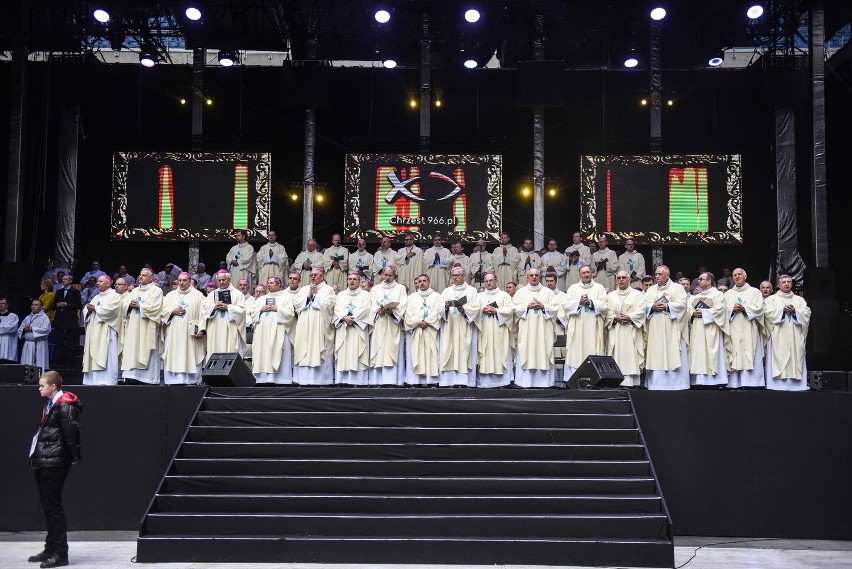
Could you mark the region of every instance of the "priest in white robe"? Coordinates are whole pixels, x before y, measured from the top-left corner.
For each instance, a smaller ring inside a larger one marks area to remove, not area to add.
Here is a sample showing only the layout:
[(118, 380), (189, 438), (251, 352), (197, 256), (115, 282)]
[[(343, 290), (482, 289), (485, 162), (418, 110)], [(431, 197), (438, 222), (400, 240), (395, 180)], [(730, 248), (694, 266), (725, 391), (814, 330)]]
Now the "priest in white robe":
[(438, 385), (440, 377), (440, 331), (443, 319), (444, 302), (440, 294), (431, 288), (429, 276), (424, 273), (415, 278), (416, 291), (408, 296), (404, 317), (406, 333), (405, 385)]
[(728, 364), (728, 388), (755, 387), (766, 387), (763, 351), (763, 321), (764, 299), (759, 289), (751, 286), (746, 282), (747, 274), (741, 267), (732, 272), (734, 287), (725, 292), (726, 307), (729, 321), (727, 342)]
[(51, 330), (50, 320), (43, 309), (42, 301), (38, 299), (33, 299), (31, 305), (31, 313), (22, 320), (18, 330), (18, 336), (24, 341), (21, 353), (21, 363), (39, 367), (42, 373), (49, 368), (48, 336)]
[(301, 288), (296, 306), (298, 317), (293, 348), (294, 368), (294, 380), (300, 385), (331, 385), (334, 381), (334, 346), (335, 330), (332, 324), (334, 314), (335, 298), (334, 290), (324, 280), (324, 272), (321, 266), (314, 266), (310, 273), (310, 284)]
[(566, 353), (563, 378), (566, 383), (589, 355), (601, 355), (605, 354), (604, 334), (607, 311), (606, 292), (603, 286), (593, 281), (591, 267), (584, 267), (580, 272), (580, 282), (571, 286), (562, 298), (558, 317), (565, 328), (566, 344)]
[(630, 286), (638, 290), (642, 290), (642, 279), (646, 273), (646, 268), (644, 257), (642, 254), (635, 250), (635, 243), (633, 239), (629, 238), (625, 240), (625, 252), (618, 257), (618, 269), (626, 272), (630, 277)]
[(347, 288), (336, 295), (333, 325), (335, 329), (335, 383), (340, 385), (369, 386), (370, 365), (370, 330), (374, 315), (373, 300), (368, 292), (360, 288), (360, 272), (352, 271), (347, 278)]
[(645, 292), (646, 310), (646, 387), (650, 390), (684, 390), (690, 388), (688, 355), (686, 342), (687, 296), (682, 286), (671, 280), (668, 266), (662, 265), (655, 270), (656, 283)]
[(162, 314), (163, 290), (153, 282), (153, 272), (144, 268), (140, 273), (137, 287), (126, 297), (124, 306), (126, 321), (124, 329), (121, 366), (123, 378), (149, 384), (159, 384), (161, 366), (159, 348), (159, 330)]
[(470, 258), (464, 254), (462, 244), (458, 241), (454, 241), (451, 245), (450, 249), (451, 253), (449, 264), (450, 267), (460, 266), (466, 270), (469, 264)]
[(288, 269), (288, 258), (286, 250), (284, 246), (277, 242), (277, 232), (270, 229), (267, 233), (267, 243), (260, 247), (256, 255), (258, 266), (258, 283), (267, 283), (269, 279), (274, 276), (281, 277), (287, 273)]
[(231, 284), (231, 278), (228, 271), (220, 270), (215, 275), (217, 288), (212, 291), (207, 295), (203, 310), (204, 320), (203, 324), (206, 337), (206, 362), (213, 353), (237, 353), (241, 356), (245, 354), (246, 340), (246, 323), (245, 298), (243, 294)]
[[(583, 243), (581, 235), (578, 231), (572, 234), (572, 243), (565, 251), (565, 255), (570, 256), (571, 251), (577, 251), (580, 259), (584, 265), (590, 265), (591, 261), (591, 252), (588, 246)], [(573, 283), (569, 283), (569, 285)]]
[(447, 248), (443, 247), (441, 235), (436, 235), (433, 240), (433, 246), (423, 252), (423, 263), (427, 273), (430, 277), (431, 285), (433, 289), (440, 293), (446, 288), (449, 282), (449, 273), (451, 252)]
[(494, 273), (491, 254), (487, 252), (484, 239), (479, 239), (477, 245), (469, 258), (467, 269), (468, 273), (468, 283), (478, 288), (484, 287), (484, 280), (487, 273)]
[(340, 234), (334, 234), (332, 237), (332, 245), (323, 251), (323, 265), (326, 281), (329, 286), (336, 287), (336, 290), (340, 291), (347, 288), (347, 277), (349, 269), (349, 252), (345, 247), (341, 246), (342, 239)]
[(444, 304), (442, 333), (441, 338), (441, 364), (440, 387), (453, 387), (457, 386), (476, 387), (476, 361), (478, 333), (477, 326), (481, 308), (477, 301), (477, 290), (465, 282), (465, 269), (461, 266), (454, 266), (451, 270), (451, 284), (441, 293)]
[(511, 296), (497, 287), (496, 275), (492, 272), (486, 272), (483, 279), (485, 290), (477, 294), (477, 303), (481, 308), (479, 330), (477, 342), (477, 387), (486, 388), (506, 387), (513, 381), (514, 343), (513, 327), (514, 315), (513, 300)]
[(229, 251), (226, 256), (226, 262), (230, 271), (231, 279), (234, 283), (243, 278), (248, 279), (250, 286), (257, 281), (257, 260), (256, 253), (252, 245), (247, 242), (247, 231), (240, 229), (235, 231), (235, 237), (237, 242)]
[(397, 258), (396, 262), (398, 275), (397, 279), (402, 285), (406, 287), (407, 294), (411, 294), (415, 292), (416, 288), (414, 282), (416, 278), (424, 272), (423, 257), (423, 250), (414, 243), (414, 234), (408, 232), (403, 236), (404, 242), (403, 247), (397, 250)]
[(778, 291), (765, 300), (764, 321), (768, 338), (766, 354), (766, 389), (788, 391), (803, 391), (808, 390), (805, 344), (811, 316), (811, 310), (804, 299), (792, 292), (793, 280), (789, 275), (783, 274), (777, 278)]
[(295, 308), (291, 295), (287, 295), (281, 290), (282, 282), (280, 277), (272, 276), (267, 281), (267, 294), (257, 299), (249, 316), (253, 323), (252, 371), (258, 383), (289, 385), (293, 383), (291, 332), (295, 321)]
[(624, 376), (621, 387), (639, 387), (641, 374), (645, 364), (645, 352), (644, 331), (646, 316), (646, 303), (643, 293), (630, 286), (630, 274), (622, 270), (616, 274), (616, 288), (606, 296), (607, 310), (606, 316), (607, 340), (606, 354), (613, 358)]
[(396, 281), (396, 265), (387, 265), (380, 273), (382, 280), (369, 291), (373, 302), (372, 308), (374, 316), (370, 348), (370, 385), (403, 385), (405, 372), (404, 359), (403, 324), (408, 297), (405, 287)]
[(554, 301), (554, 293), (540, 282), (540, 271), (534, 267), (527, 274), (528, 284), (517, 288), (513, 297), (515, 316), (517, 323), (517, 349), (515, 361), (515, 384), (520, 387), (534, 388), (554, 387), (556, 375), (554, 361), (555, 323), (558, 315), (559, 307)]
[(566, 279), (567, 265), (567, 260), (566, 256), (558, 251), (558, 244), (556, 240), (550, 239), (547, 245), (547, 252), (541, 258), (542, 267), (544, 274), (553, 273), (556, 277), (556, 285), (558, 290), (567, 291)]
[(494, 268), (497, 279), (498, 289), (507, 290), (506, 285), (510, 282), (517, 283), (518, 279), (517, 274), (519, 259), (518, 248), (511, 244), (509, 234), (504, 232), (499, 235), (500, 243), (491, 253), (492, 264)]
[(579, 282), (580, 282), (579, 271), (583, 266), (589, 266), (580, 259), (580, 252), (577, 250), (572, 250), (567, 254), (565, 280), (567, 288)]
[(20, 322), (18, 316), (8, 310), (8, 300), (4, 297), (0, 297), (0, 360), (18, 361), (18, 338), (17, 333)]
[(519, 281), (523, 282), (526, 278), (528, 271), (532, 268), (542, 269), (542, 262), (538, 253), (533, 250), (533, 243), (530, 238), (526, 238), (518, 254), (519, 255), (517, 273)]
[(300, 287), (308, 286), (311, 281), (311, 272), (313, 268), (318, 267), (322, 268), (322, 264), (323, 258), (322, 253), (317, 250), (317, 242), (313, 239), (309, 239), (306, 244), (306, 250), (300, 252), (294, 261), (292, 268), (300, 272)]
[(618, 269), (618, 258), (615, 252), (609, 248), (606, 236), (600, 236), (598, 250), (592, 254), (592, 258), (590, 264), (594, 272), (594, 281), (604, 286), (607, 291), (612, 291), (615, 287), (615, 275)]
[(373, 255), (366, 251), (366, 240), (360, 237), (357, 242), (357, 249), (350, 254), (349, 262), (350, 270), (354, 270), (358, 271), (362, 279), (372, 278), (371, 266), (373, 261)]
[(688, 355), (691, 385), (708, 386), (723, 386), (728, 384), (726, 365), (725, 336), (728, 330), (728, 313), (726, 309), (724, 294), (715, 288), (715, 279), (713, 273), (703, 272), (698, 277), (700, 292), (688, 298), (689, 337), (688, 346)]
[(102, 275), (97, 282), (99, 293), (83, 309), (83, 317), (86, 325), (83, 364), (83, 385), (116, 385), (119, 372), (119, 355), (121, 348), (119, 335), (123, 322), (125, 313), (123, 297), (110, 287), (110, 278)]
[(380, 246), (373, 256), (373, 260), (370, 269), (373, 276), (374, 274), (374, 281), (378, 282), (382, 279), (382, 275), (385, 267), (392, 265), (396, 266), (397, 256), (397, 252), (391, 248), (391, 239), (388, 237), (383, 237), (380, 242)]
[(205, 355), (205, 346), (203, 324), (207, 316), (204, 312), (205, 296), (193, 287), (190, 275), (183, 271), (177, 278), (178, 288), (168, 293), (163, 299), (161, 319), (163, 336), (162, 349), (164, 383), (168, 385), (194, 385), (202, 382), (202, 366)]

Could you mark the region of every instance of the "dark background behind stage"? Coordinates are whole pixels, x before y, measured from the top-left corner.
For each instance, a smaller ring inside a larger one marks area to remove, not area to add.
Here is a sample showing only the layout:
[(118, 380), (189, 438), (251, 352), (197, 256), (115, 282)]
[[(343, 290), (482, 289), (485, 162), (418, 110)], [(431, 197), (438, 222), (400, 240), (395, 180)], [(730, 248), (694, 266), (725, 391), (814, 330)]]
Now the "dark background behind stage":
[[(672, 517), (675, 535), (696, 535), (835, 539), (852, 540), (852, 520), (848, 512), (852, 499), (852, 486), (845, 482), (852, 468), (852, 393), (825, 392), (781, 393), (762, 391), (740, 392), (630, 392)], [(136, 530), (178, 443), (197, 407), (204, 387), (70, 387), (83, 401), (83, 462), (73, 467), (64, 491), (70, 530)], [(0, 430), (0, 448), (5, 456), (0, 472), (0, 531), (26, 531), (44, 528), (34, 479), (26, 455), (43, 404), (34, 386), (0, 386), (5, 406), (4, 429)]]
[[(180, 243), (128, 243), (108, 240), (113, 150), (190, 150), (192, 105), (180, 105), (179, 97), (190, 97), (191, 67), (161, 65), (149, 70), (135, 65), (45, 63), (29, 65), (27, 161), (23, 258), (41, 272), (54, 244), (57, 138), (60, 101), (76, 92), (82, 100), (76, 243), (79, 273), (97, 256), (109, 271), (124, 261), (133, 273), (147, 260), (161, 268), (168, 260), (185, 265), (188, 247)], [(693, 277), (700, 263), (719, 273), (724, 266), (745, 266), (754, 282), (766, 277), (773, 257), (776, 229), (774, 188), (773, 109), (779, 86), (771, 80), (773, 71), (755, 66), (746, 70), (663, 71), (664, 96), (674, 98), (676, 104), (662, 108), (662, 152), (738, 154), (743, 155), (744, 245), (723, 247), (693, 246), (665, 248), (665, 262)], [(649, 111), (638, 103), (647, 92), (648, 70), (628, 71), (566, 71), (564, 105), (545, 110), (545, 174), (558, 180), (558, 196), (546, 198), (545, 231), (564, 247), (579, 224), (579, 161), (582, 154), (649, 154)], [(304, 109), (285, 106), (283, 70), (277, 68), (213, 67), (205, 71), (205, 92), (215, 103), (204, 109), (204, 151), (268, 151), (272, 153), (272, 225), (292, 257), (301, 247), (302, 202), (290, 200), (291, 190), (302, 180), (304, 155)], [(417, 90), (419, 69), (335, 69), (330, 75), (328, 106), (317, 109), (316, 177), (327, 199), (316, 207), (315, 236), (325, 245), (342, 228), (344, 155), (348, 152), (417, 152), (419, 115), (407, 107), (408, 96)], [(504, 227), (517, 243), (532, 232), (532, 200), (521, 198), (519, 189), (532, 175), (532, 108), (518, 106), (518, 71), (433, 69), (434, 92), (442, 97), (443, 107), (432, 111), (432, 152), (502, 154), (504, 158)], [(849, 96), (850, 64), (848, 59), (826, 73), (827, 146), (830, 254), (842, 282), (847, 282), (851, 265), (841, 261), (851, 242), (844, 225), (852, 200), (848, 187), (852, 168), (852, 100)], [(781, 85), (797, 105), (799, 244), (806, 264), (813, 266), (810, 244), (809, 167), (810, 137), (807, 74), (790, 74), (796, 82)], [(9, 109), (10, 65), (0, 65), (0, 109)], [(209, 264), (224, 257), (228, 243), (204, 243), (201, 258)], [(39, 163), (44, 165), (46, 194), (38, 197)], [(8, 132), (9, 113), (0, 111), (0, 132)], [(1, 136), (0, 154), (8, 157), (8, 137)], [(0, 160), (0, 179), (6, 179), (7, 160)]]

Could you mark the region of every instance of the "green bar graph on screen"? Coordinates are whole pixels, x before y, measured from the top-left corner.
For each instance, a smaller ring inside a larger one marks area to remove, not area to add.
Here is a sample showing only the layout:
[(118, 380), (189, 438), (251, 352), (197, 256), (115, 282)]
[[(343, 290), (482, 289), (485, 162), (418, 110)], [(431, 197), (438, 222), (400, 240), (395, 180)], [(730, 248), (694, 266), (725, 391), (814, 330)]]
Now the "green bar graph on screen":
[[(416, 231), (418, 227), (397, 226), (390, 223), (391, 218), (396, 216), (405, 217), (418, 217), (420, 212), (420, 205), (407, 199), (401, 199), (393, 204), (388, 204), (385, 200), (385, 196), (391, 191), (393, 187), (387, 176), (396, 171), (395, 167), (383, 166), (376, 169), (375, 192), (375, 217), (376, 229), (380, 232), (393, 232), (406, 229)], [(411, 167), (407, 176), (404, 168), (398, 172), (399, 181), (404, 182), (411, 177), (419, 176), (419, 168)], [(412, 194), (420, 195), (420, 183), (415, 183), (408, 187)]]
[(669, 172), (669, 232), (709, 232), (708, 193), (708, 173), (706, 167), (687, 167), (685, 168), (671, 168)]
[(234, 194), (233, 229), (244, 229), (248, 228), (248, 167), (245, 165), (235, 165), (234, 182)]
[(164, 165), (159, 170), (159, 189), (158, 212), (158, 226), (162, 229), (171, 229), (174, 225), (173, 177), (172, 169), (169, 165)]

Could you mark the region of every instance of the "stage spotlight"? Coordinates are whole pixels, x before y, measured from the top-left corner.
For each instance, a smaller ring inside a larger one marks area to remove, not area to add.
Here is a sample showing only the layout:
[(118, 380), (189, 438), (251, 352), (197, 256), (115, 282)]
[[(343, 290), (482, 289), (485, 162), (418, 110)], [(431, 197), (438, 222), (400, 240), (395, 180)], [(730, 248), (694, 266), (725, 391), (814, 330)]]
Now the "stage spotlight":
[(139, 55), (139, 60), (142, 66), (150, 68), (156, 64), (157, 58), (153, 50), (144, 49)]
[(551, 197), (555, 197), (557, 194), (557, 192), (555, 188), (550, 188), (548, 191), (548, 195)]
[(391, 17), (389, 11), (382, 9), (375, 11), (374, 17), (377, 22), (383, 24), (389, 22)]
[(299, 197), (296, 193), (291, 193), (290, 196), (291, 201), (295, 202), (298, 201)]
[(97, 21), (101, 23), (105, 23), (109, 22), (110, 18), (109, 13), (105, 10), (100, 8), (93, 11), (93, 16)]
[(418, 104), (416, 99), (412, 97), (409, 99), (409, 103), (408, 103), (410, 108), (413, 109), (417, 108)]
[(181, 98), (179, 101), (181, 105), (186, 105), (187, 101), (185, 98)]
[(436, 98), (434, 102), (435, 106), (440, 108), (442, 106), (442, 102), (440, 98)]
[(713, 67), (715, 67), (720, 66), (723, 62), (723, 58), (719, 55), (717, 55), (708, 60), (708, 64)]
[(757, 19), (761, 17), (764, 13), (764, 9), (762, 5), (758, 4), (754, 4), (748, 8), (746, 13), (748, 18), (754, 20), (752, 19)]
[(382, 65), (386, 68), (388, 69), (392, 69), (396, 67), (397, 66), (397, 62), (393, 59), (389, 58), (387, 58), (382, 61)]
[(646, 98), (642, 98), (640, 101), (640, 105), (643, 106), (647, 106), (648, 102), (648, 99)]
[(189, 20), (196, 21), (200, 20), (202, 15), (199, 8), (192, 6), (186, 7), (185, 14)]
[(663, 20), (666, 16), (667, 12), (663, 7), (656, 7), (650, 11), (650, 16), (652, 20), (659, 21)]
[(666, 102), (667, 106), (671, 107), (674, 106), (674, 100), (672, 99), (668, 99)]
[(476, 60), (472, 59), (468, 59), (464, 61), (463, 65), (468, 69), (474, 69), (478, 66), (478, 62)]
[(639, 62), (635, 50), (631, 49), (628, 54), (624, 61), (624, 66), (628, 68), (635, 68)]
[(239, 62), (239, 57), (237, 51), (225, 50), (220, 50), (218, 56), (218, 60), (220, 64), (224, 67), (229, 67)]
[(208, 106), (212, 106), (213, 104), (213, 100), (210, 98), (209, 98), (205, 101)]
[(481, 15), (479, 11), (475, 9), (471, 8), (466, 11), (464, 15), (465, 20), (470, 23), (474, 23), (478, 22), (481, 17)]
[(321, 194), (316, 194), (315, 197), (315, 201), (318, 203), (322, 203), (324, 200), (324, 196)]
[(524, 197), (528, 197), (531, 195), (531, 191), (530, 188), (525, 186), (521, 190), (521, 195)]

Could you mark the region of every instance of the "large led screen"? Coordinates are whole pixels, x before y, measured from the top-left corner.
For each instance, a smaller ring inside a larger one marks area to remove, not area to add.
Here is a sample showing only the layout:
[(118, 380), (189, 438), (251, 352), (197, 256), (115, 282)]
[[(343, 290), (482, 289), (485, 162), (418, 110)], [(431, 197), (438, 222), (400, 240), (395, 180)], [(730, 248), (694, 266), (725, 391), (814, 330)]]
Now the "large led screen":
[(370, 241), (378, 241), (384, 236), (394, 237), (401, 233), (412, 232), (419, 241), (430, 241), (435, 235), (452, 236), (464, 241), (493, 240), (500, 234), (502, 219), (502, 157), (498, 155), (409, 155), (387, 154), (351, 154), (346, 157), (345, 182), (344, 232), (350, 239), (364, 238)]
[(618, 242), (631, 237), (641, 244), (741, 243), (743, 239), (742, 226), (742, 173), (740, 155), (652, 155), (648, 156), (581, 156), (581, 230), (588, 238), (606, 234)]
[(270, 191), (271, 159), (269, 153), (177, 153), (115, 152), (113, 162), (113, 202), (111, 222), (112, 239), (194, 241), (218, 241), (231, 240), (235, 229), (246, 229), (251, 237), (266, 235), (270, 222)]

